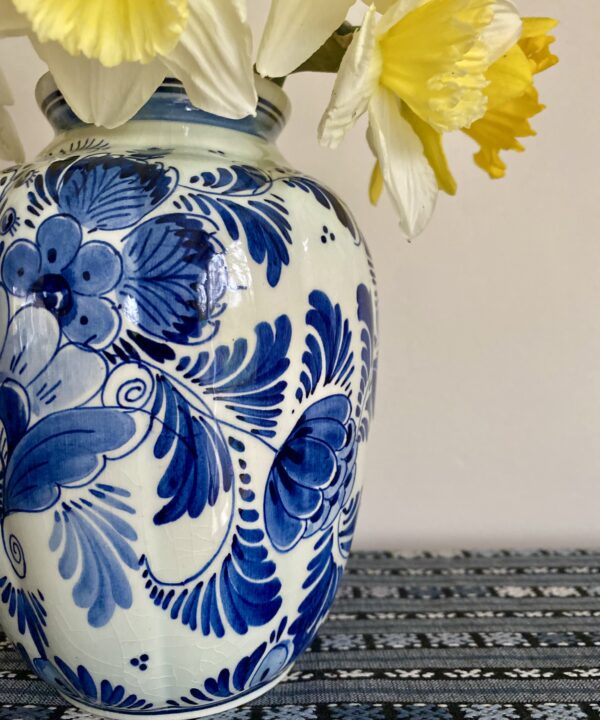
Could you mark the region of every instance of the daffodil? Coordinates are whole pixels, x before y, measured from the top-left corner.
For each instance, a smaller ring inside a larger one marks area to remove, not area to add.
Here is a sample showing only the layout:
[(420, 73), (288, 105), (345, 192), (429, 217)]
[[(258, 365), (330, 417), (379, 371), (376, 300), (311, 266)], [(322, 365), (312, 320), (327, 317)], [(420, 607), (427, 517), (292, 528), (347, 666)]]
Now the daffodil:
[[(490, 66), (486, 74), (488, 84), (485, 90), (487, 101), (487, 110), (483, 117), (461, 130), (479, 144), (481, 149), (474, 155), (475, 163), (493, 179), (503, 178), (507, 167), (500, 157), (500, 150), (523, 152), (524, 146), (516, 139), (536, 135), (528, 121), (545, 108), (540, 104), (538, 94), (534, 84), (534, 76), (556, 64), (559, 59), (549, 51), (554, 38), (547, 33), (558, 24), (555, 20), (548, 18), (522, 18), (522, 35), (518, 42)], [(404, 106), (403, 113), (413, 126), (423, 143), (425, 154), (436, 175), (439, 189), (453, 195), (456, 191), (456, 183), (448, 166), (442, 143), (442, 135), (422, 122)], [(377, 204), (384, 187), (381, 166), (377, 162), (371, 179), (370, 194), (372, 203)]]
[(433, 212), (439, 188), (454, 192), (454, 182), (448, 168), (441, 144), (441, 134), (469, 126), (485, 114), (487, 106), (487, 73), (490, 67), (514, 45), (521, 33), (521, 20), (513, 4), (508, 0), (396, 0), (380, 18), (374, 5), (369, 9), (361, 29), (355, 36), (342, 62), (331, 100), (320, 127), (321, 141), (327, 146), (336, 147), (361, 114), (369, 112), (369, 142), (378, 162), (371, 184), (371, 195), (374, 200), (385, 184), (399, 213), (402, 230), (411, 238), (422, 231)]
[(19, 139), (15, 125), (6, 107), (13, 103), (13, 98), (7, 82), (1, 70), (0, 71), (0, 159), (17, 162), (21, 162), (24, 156), (23, 149)]
[(489, 69), (487, 76), (489, 84), (486, 90), (488, 105), (485, 115), (463, 131), (478, 143), (481, 149), (474, 156), (475, 162), (494, 179), (505, 177), (506, 166), (500, 157), (500, 150), (523, 152), (524, 146), (516, 139), (536, 135), (529, 121), (546, 107), (541, 104), (534, 83), (534, 76), (558, 63), (558, 58), (549, 51), (554, 38), (549, 33), (558, 23), (551, 18), (524, 18), (522, 35), (518, 43)]
[(257, 99), (252, 66), (252, 39), (245, 12), (245, 0), (0, 0), (0, 36), (27, 34), (31, 36), (37, 52), (47, 64), (59, 88), (75, 113), (85, 122), (113, 128), (127, 121), (141, 108), (166, 76), (174, 76), (181, 80), (192, 102), (205, 111), (232, 118), (239, 118), (255, 113)]

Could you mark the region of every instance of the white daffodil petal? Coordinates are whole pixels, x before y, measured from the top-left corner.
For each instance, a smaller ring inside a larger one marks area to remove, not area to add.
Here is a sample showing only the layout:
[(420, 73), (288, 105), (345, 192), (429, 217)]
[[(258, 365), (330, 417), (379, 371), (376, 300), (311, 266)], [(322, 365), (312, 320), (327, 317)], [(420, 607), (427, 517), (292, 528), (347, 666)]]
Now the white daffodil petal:
[(518, 10), (511, 0), (495, 0), (493, 8), (494, 13), (494, 17), (492, 21), (483, 32), (481, 37), (488, 50), (490, 64), (496, 61), (518, 42), (522, 31), (522, 22)]
[(117, 127), (130, 119), (147, 101), (166, 76), (166, 68), (159, 59), (148, 64), (124, 63), (114, 68), (106, 68), (97, 61), (69, 55), (57, 42), (41, 43), (34, 41), (35, 49), (48, 66), (58, 87), (73, 111), (83, 122), (111, 128)]
[(380, 5), (376, 4), (377, 10), (386, 8), (384, 14), (380, 21), (378, 28), (378, 36), (383, 35), (401, 20), (409, 13), (430, 0), (394, 0), (391, 2), (385, 2)]
[(346, 133), (367, 109), (371, 98), (378, 88), (382, 65), (382, 61), (376, 36), (377, 18), (374, 5), (366, 14), (363, 25), (352, 41), (342, 62), (334, 87), (331, 100), (319, 127), (319, 136), (321, 144), (333, 148), (337, 147)]
[(191, 100), (197, 107), (214, 114), (231, 118), (241, 118), (256, 113), (257, 97), (252, 66), (252, 41), (251, 32), (244, 20), (243, 4), (235, 0), (190, 0), (188, 25), (176, 47), (163, 61), (173, 74), (182, 81)]
[(271, 8), (258, 53), (257, 69), (260, 74), (266, 77), (282, 77), (290, 74), (322, 46), (333, 32), (343, 23), (355, 0), (272, 0)]
[(26, 34), (30, 28), (30, 24), (27, 18), (16, 10), (11, 0), (0, 0), (0, 37), (14, 36)]
[(14, 162), (23, 162), (25, 157), (23, 148), (18, 136), (16, 127), (8, 111), (4, 108), (0, 106), (0, 159), (7, 160)]
[(408, 238), (412, 238), (421, 233), (429, 221), (434, 210), (438, 193), (438, 185), (435, 175), (424, 154), (422, 143), (408, 122), (402, 117), (400, 102), (388, 89), (381, 88), (372, 99), (370, 106), (370, 131), (372, 147), (380, 164), (384, 180), (399, 215), (401, 228)]
[(232, 3), (237, 10), (239, 15), (243, 22), (247, 22), (247, 7), (246, 0), (232, 0)]

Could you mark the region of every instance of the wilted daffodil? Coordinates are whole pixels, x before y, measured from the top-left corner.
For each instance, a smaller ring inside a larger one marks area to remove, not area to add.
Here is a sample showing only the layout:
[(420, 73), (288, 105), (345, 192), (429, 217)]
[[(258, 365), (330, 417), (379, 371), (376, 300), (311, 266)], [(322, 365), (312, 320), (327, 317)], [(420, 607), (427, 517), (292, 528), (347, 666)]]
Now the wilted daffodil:
[(7, 82), (1, 70), (0, 71), (0, 159), (17, 162), (21, 162), (24, 156), (22, 147), (13, 121), (6, 107), (13, 103), (13, 99)]
[(380, 18), (371, 6), (360, 30), (355, 36), (342, 62), (330, 105), (325, 114), (320, 129), (321, 141), (328, 146), (335, 148), (363, 112), (369, 113), (369, 141), (378, 161), (378, 168), (373, 177), (371, 193), (374, 200), (385, 184), (395, 204), (403, 231), (409, 238), (419, 234), (431, 217), (440, 187), (452, 192), (454, 188), (441, 145), (441, 134), (469, 126), (485, 114), (487, 106), (487, 69), (514, 45), (521, 33), (521, 20), (513, 4), (507, 0), (397, 0)]
[(203, 110), (228, 117), (239, 118), (254, 113), (257, 101), (252, 66), (252, 39), (245, 15), (245, 0), (0, 0), (0, 36), (27, 34), (31, 36), (38, 54), (48, 65), (59, 88), (76, 114), (85, 122), (114, 127), (127, 121), (141, 108), (167, 75), (181, 80), (192, 102)]

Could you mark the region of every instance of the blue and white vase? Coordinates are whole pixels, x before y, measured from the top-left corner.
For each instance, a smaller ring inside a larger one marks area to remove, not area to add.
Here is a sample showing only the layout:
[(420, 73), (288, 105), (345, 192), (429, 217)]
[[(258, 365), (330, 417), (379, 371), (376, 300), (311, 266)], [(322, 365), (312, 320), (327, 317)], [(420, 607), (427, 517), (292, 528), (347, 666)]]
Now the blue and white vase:
[(151, 717), (192, 718), (210, 715), (254, 699), (282, 680), (312, 639), (332, 604), (348, 557), (360, 502), (366, 442), (373, 411), (377, 362), (376, 294), (373, 269), (363, 237), (343, 203), (319, 183), (289, 168), (272, 143), (285, 122), (289, 103), (279, 87), (261, 80), (257, 117), (233, 122), (193, 109), (178, 82), (167, 80), (133, 121), (115, 131), (102, 131), (79, 123), (48, 75), (37, 88), (41, 105), (58, 136), (33, 164), (0, 173), (0, 474), (1, 488), (0, 609), (2, 625), (34, 670), (72, 704), (108, 718)]

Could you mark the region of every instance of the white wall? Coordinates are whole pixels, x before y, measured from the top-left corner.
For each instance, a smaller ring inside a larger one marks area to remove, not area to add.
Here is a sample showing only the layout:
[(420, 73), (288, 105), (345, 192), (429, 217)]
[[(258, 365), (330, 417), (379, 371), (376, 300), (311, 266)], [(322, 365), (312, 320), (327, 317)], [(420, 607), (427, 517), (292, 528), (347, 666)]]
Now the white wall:
[[(595, 0), (520, 0), (523, 14), (547, 14), (562, 19), (557, 47), (562, 63), (538, 81), (548, 110), (534, 121), (540, 136), (527, 141), (527, 153), (509, 157), (509, 178), (491, 183), (471, 162), (472, 145), (465, 137), (450, 138), (447, 144), (460, 189), (457, 199), (441, 198), (433, 223), (412, 245), (401, 239), (388, 201), (375, 211), (367, 204), (366, 189), (372, 162), (364, 140), (364, 126), (355, 131), (336, 155), (317, 146), (315, 128), (330, 91), (331, 78), (305, 76), (292, 79), (287, 86), (296, 110), (280, 145), (291, 162), (335, 188), (352, 206), (368, 238), (378, 267), (382, 306), (382, 357), (378, 413), (370, 451), (370, 471), (357, 542), (362, 547), (529, 546), (600, 545), (600, 94), (599, 3)], [(49, 139), (49, 131), (33, 103), (33, 85), (43, 68), (23, 40), (0, 42), (0, 64), (8, 73), (17, 96), (16, 117), (30, 155)], [(267, 0), (249, 0), (256, 25), (263, 16)]]

